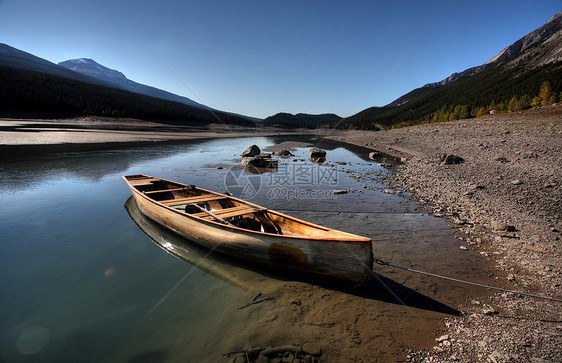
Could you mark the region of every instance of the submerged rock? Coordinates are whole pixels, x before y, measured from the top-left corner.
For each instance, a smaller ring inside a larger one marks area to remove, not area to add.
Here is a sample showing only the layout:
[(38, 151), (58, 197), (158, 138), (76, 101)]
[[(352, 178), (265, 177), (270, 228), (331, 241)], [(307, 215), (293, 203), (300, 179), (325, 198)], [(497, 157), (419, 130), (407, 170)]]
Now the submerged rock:
[(288, 150), (284, 150), (286, 149), (274, 152), (273, 151), (273, 155), (283, 157), (288, 157), (295, 156)]

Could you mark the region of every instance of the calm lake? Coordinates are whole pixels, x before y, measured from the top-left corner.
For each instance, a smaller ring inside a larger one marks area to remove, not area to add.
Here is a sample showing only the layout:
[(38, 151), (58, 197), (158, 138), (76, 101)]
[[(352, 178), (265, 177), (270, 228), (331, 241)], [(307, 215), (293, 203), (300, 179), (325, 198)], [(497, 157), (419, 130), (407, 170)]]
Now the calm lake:
[[(457, 314), (463, 304), (487, 292), (376, 265), (376, 274), (361, 291), (352, 291), (239, 264), (200, 248), (160, 227), (138, 213), (122, 175), (147, 174), (238, 196), (253, 202), (319, 224), (373, 238), (374, 256), (395, 264), (485, 283), (489, 270), (473, 252), (460, 250), (460, 235), (445, 221), (423, 213), (406, 195), (386, 194), (380, 178), (388, 172), (379, 162), (397, 163), (389, 157), (369, 161), (368, 150), (309, 137), (286, 136), (203, 140), (93, 152), (67, 153), (0, 162), (0, 292), (0, 362), (121, 362), (230, 361), (252, 347), (269, 348), (291, 345), (321, 348), (320, 360), (397, 360), (404, 348), (432, 347), (443, 317)], [(281, 160), (276, 172), (257, 174), (245, 172), (240, 165), (240, 153), (253, 143), (266, 150), (282, 143), (296, 156)], [(311, 145), (327, 150), (326, 165), (314, 164), (307, 158)], [(348, 194), (333, 195), (334, 188), (348, 190)]]

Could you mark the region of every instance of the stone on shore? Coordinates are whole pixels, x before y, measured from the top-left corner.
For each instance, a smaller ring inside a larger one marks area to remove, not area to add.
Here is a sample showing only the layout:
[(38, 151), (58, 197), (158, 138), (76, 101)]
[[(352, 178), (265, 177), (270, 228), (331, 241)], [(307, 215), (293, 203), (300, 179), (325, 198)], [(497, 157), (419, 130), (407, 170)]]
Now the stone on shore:
[(251, 145), (240, 155), (243, 157), (253, 157), (260, 154), (261, 152), (260, 148), (256, 145)]
[(241, 165), (245, 168), (251, 166), (255, 167), (260, 168), (274, 169), (278, 167), (278, 163), (277, 159), (271, 158), (271, 154), (259, 154), (252, 157), (243, 157), (241, 161)]
[(326, 156), (326, 151), (323, 150), (318, 148), (313, 148), (310, 150), (309, 157), (312, 159), (321, 158), (325, 158)]
[(497, 232), (502, 231), (508, 232), (512, 232), (516, 231), (516, 228), (515, 227), (502, 222), (494, 221), (493, 220), (490, 224), (491, 227), (493, 231)]
[(312, 355), (314, 356), (318, 356), (322, 355), (322, 350), (319, 344), (315, 343), (305, 343), (302, 347), (303, 352), (306, 354)]
[(454, 164), (459, 164), (465, 161), (464, 159), (456, 155), (450, 154), (443, 154), (441, 157), (441, 163), (449, 165)]
[(375, 152), (370, 152), (369, 155), (369, 159), (374, 160), (376, 159), (374, 158), (378, 158), (382, 156), (382, 153), (378, 152), (379, 151), (373, 151)]

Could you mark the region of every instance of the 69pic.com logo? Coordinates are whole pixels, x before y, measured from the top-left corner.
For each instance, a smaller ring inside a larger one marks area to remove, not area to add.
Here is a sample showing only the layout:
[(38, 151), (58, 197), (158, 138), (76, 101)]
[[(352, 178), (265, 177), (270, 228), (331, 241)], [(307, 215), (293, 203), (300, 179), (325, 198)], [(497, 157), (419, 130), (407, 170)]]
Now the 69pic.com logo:
[(261, 187), (261, 175), (245, 172), (243, 169), (235, 168), (234, 167), (227, 170), (224, 181), (227, 192), (236, 197), (243, 199), (249, 199), (255, 196), (259, 191)]
[[(233, 195), (242, 199), (248, 199), (256, 196), (262, 187), (267, 187), (266, 195), (268, 199), (282, 199), (286, 200), (305, 199), (331, 199), (335, 198), (332, 188), (338, 185), (338, 171), (336, 167), (331, 168), (315, 164), (290, 164), (288, 165), (279, 165), (278, 169), (274, 172), (269, 172), (265, 174), (255, 174), (244, 170), (244, 169), (232, 168), (228, 170), (225, 176), (225, 186), (227, 191)], [(332, 187), (328, 190), (322, 189), (326, 187)]]

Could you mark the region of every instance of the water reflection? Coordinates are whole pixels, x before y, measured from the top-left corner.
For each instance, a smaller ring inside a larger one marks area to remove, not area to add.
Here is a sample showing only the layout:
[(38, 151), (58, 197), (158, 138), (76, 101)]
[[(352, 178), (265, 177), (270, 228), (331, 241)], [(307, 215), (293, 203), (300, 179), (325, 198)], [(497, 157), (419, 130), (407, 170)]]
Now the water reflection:
[(130, 197), (125, 204), (125, 208), (131, 218), (140, 229), (155, 243), (168, 253), (173, 255), (188, 263), (192, 266), (229, 284), (240, 289), (248, 292), (257, 294), (261, 291), (258, 282), (265, 280), (263, 275), (248, 268), (245, 268), (239, 265), (219, 254), (203, 247), (180, 236), (161, 226), (144, 215), (140, 211), (134, 198)]

